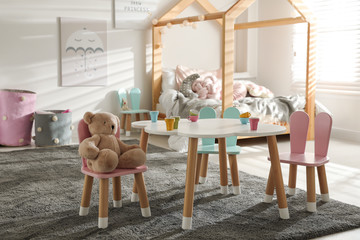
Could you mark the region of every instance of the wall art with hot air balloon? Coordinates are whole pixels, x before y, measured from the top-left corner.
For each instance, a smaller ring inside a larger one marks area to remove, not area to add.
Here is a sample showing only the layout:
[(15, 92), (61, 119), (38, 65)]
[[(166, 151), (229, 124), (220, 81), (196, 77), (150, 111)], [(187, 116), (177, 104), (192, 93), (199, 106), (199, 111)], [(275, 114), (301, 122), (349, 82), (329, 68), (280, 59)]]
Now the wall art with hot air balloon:
[(61, 40), (60, 44), (61, 52), (61, 86), (105, 86), (107, 82), (107, 24), (106, 20), (77, 19), (73, 18), (60, 18), (60, 28)]

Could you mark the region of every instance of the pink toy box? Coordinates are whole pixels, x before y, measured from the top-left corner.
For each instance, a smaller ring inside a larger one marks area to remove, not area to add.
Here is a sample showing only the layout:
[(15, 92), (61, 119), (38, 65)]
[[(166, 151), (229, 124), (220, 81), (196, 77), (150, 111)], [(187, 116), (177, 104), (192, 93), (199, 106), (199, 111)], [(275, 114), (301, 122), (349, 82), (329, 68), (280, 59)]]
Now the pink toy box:
[(36, 93), (31, 91), (11, 89), (1, 89), (0, 92), (0, 145), (11, 146), (20, 146), (29, 145), (31, 142), (31, 132), (33, 123), (35, 107), (36, 97)]

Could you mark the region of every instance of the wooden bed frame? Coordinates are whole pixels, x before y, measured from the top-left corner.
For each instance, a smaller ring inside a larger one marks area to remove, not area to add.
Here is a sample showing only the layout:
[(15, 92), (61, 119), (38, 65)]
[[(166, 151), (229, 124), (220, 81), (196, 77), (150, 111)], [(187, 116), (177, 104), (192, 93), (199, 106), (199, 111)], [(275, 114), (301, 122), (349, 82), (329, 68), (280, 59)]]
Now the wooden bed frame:
[[(306, 23), (308, 27), (307, 42), (306, 88), (305, 90), (306, 102), (305, 110), (308, 114), (310, 118), (308, 139), (314, 139), (315, 95), (316, 81), (315, 77), (316, 33), (316, 26), (314, 16), (301, 0), (287, 0), (296, 10), (300, 15), (300, 17), (292, 18), (286, 18), (245, 23), (235, 24), (236, 19), (257, 0), (239, 0), (225, 12), (220, 12), (207, 0), (181, 0), (172, 8), (159, 19), (157, 23), (153, 25), (152, 30), (153, 43), (152, 62), (153, 71), (152, 80), (152, 108), (155, 109), (160, 97), (162, 73), (162, 60), (161, 29), (169, 23), (173, 25), (181, 24), (186, 20), (191, 23), (192, 22), (212, 20), (216, 20), (222, 29), (222, 111), (227, 108), (233, 106), (233, 85), (234, 63), (234, 35), (235, 30), (255, 28), (284, 25), (302, 23)], [(208, 14), (183, 18), (176, 18), (181, 12), (196, 1)]]

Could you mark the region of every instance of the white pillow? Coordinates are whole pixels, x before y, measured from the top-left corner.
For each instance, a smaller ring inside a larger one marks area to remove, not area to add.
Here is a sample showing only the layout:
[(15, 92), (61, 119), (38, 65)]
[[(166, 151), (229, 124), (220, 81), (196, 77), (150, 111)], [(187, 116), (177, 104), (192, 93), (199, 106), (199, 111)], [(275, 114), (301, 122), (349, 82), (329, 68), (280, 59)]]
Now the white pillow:
[(168, 90), (169, 89), (173, 89), (178, 90), (178, 87), (175, 80), (175, 69), (169, 68), (163, 68), (162, 71), (162, 91)]

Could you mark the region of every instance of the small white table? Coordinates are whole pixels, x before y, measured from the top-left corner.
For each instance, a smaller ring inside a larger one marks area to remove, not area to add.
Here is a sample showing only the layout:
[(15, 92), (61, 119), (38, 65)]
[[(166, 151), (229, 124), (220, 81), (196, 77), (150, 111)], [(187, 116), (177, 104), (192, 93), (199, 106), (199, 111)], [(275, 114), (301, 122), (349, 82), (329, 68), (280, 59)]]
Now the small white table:
[(256, 131), (250, 130), (249, 124), (245, 125), (241, 124), (238, 119), (228, 119), (219, 118), (215, 119), (200, 119), (196, 122), (191, 122), (183, 118), (179, 123), (178, 130), (166, 131), (166, 126), (164, 121), (158, 121), (156, 124), (149, 121), (134, 122), (133, 127), (142, 128), (142, 132), (160, 135), (176, 135), (189, 137), (185, 190), (182, 229), (191, 229), (192, 223), (194, 192), (196, 164), (196, 159), (198, 142), (198, 138), (218, 138), (219, 147), (220, 173), (220, 182), (222, 188), (227, 188), (228, 181), (227, 176), (226, 145), (226, 137), (233, 136), (267, 136), (268, 147), (271, 161), (271, 168), (270, 175), (274, 181), (268, 181), (268, 185), (266, 189), (265, 203), (269, 195), (273, 195), (273, 185), (275, 183), (279, 209), (280, 218), (284, 219), (288, 219), (289, 215), (283, 181), (276, 139), (276, 135), (284, 133), (287, 129), (283, 126), (268, 124), (259, 124)]

